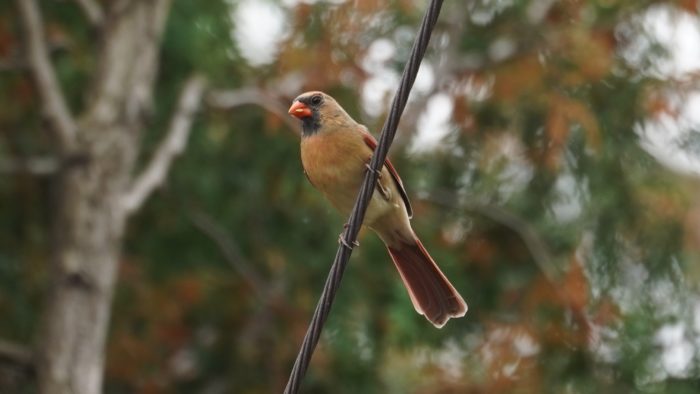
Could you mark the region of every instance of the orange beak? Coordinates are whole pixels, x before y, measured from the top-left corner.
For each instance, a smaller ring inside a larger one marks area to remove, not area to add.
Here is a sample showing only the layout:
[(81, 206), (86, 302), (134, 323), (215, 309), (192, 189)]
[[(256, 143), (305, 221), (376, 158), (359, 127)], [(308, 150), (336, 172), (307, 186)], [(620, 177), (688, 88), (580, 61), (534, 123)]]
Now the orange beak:
[(299, 101), (295, 101), (289, 109), (288, 112), (291, 115), (299, 119), (313, 116), (311, 110), (303, 103)]

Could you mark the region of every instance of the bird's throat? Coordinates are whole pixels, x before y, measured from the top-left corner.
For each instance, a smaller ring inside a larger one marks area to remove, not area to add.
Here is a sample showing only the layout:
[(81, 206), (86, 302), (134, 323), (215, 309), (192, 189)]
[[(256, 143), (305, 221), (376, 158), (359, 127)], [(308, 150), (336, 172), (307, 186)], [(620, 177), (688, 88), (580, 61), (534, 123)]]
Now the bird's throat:
[(311, 136), (317, 134), (320, 129), (320, 121), (317, 113), (313, 113), (313, 115), (302, 119), (302, 136)]

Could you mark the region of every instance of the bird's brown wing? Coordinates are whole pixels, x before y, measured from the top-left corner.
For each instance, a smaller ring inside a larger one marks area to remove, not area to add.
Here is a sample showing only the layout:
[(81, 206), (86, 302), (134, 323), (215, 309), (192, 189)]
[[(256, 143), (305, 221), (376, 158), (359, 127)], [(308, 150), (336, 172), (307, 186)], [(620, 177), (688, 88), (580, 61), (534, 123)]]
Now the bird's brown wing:
[[(388, 158), (385, 161), (385, 165), (388, 170), (398, 189), (407, 211), (408, 217), (411, 218), (413, 214), (411, 205), (408, 196), (400, 178), (396, 170)], [(374, 151), (377, 146), (377, 141), (372, 135), (364, 131), (360, 131), (362, 132), (364, 141), (368, 147)]]

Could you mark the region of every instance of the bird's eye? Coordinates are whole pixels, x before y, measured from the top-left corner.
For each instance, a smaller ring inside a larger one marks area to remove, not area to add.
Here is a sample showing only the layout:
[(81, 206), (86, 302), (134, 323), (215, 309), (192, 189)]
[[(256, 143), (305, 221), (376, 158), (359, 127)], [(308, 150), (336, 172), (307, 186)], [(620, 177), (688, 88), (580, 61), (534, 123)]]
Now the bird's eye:
[(311, 103), (314, 105), (319, 105), (321, 103), (322, 99), (323, 98), (319, 95), (316, 95), (311, 98)]

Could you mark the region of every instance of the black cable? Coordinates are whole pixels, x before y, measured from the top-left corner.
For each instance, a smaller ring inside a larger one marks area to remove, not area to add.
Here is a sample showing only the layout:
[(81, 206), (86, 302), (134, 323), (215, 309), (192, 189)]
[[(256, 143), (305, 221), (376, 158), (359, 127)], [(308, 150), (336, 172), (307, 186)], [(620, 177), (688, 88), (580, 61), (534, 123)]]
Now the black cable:
[(342, 235), (343, 239), (339, 246), (319, 300), (288, 380), (284, 394), (296, 394), (307, 369), (315, 348), (318, 342), (324, 324), (327, 318), (351, 253), (361, 226), (380, 171), (385, 162), (388, 151), (396, 133), (397, 127), (407, 101), (442, 5), (443, 0), (432, 0), (423, 19), (416, 39), (413, 45), (410, 57), (404, 69), (399, 87), (394, 97), (389, 115), (384, 124), (377, 147), (372, 157), (357, 199), (348, 221), (348, 225)]

